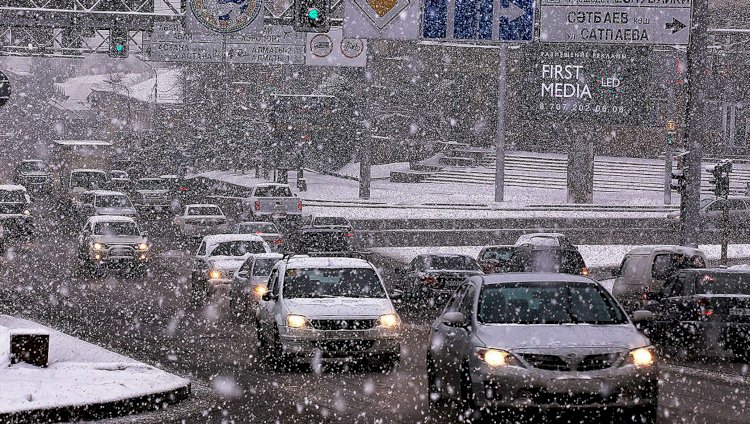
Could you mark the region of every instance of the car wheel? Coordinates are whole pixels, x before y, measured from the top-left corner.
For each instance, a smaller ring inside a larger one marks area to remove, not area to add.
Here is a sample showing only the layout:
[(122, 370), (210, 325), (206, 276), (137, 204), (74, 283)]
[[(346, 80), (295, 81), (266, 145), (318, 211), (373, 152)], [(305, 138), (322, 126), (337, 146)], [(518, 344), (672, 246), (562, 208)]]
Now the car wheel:
[(483, 417), (483, 412), (481, 408), (476, 405), (476, 396), (472, 388), (469, 367), (468, 363), (464, 363), (461, 370), (460, 395), (460, 403), (464, 412), (461, 414), (466, 418), (464, 422), (473, 423), (481, 422)]
[(656, 423), (657, 419), (658, 411), (658, 405), (650, 405), (646, 406), (636, 407), (630, 408), (624, 412), (623, 422), (637, 424), (649, 424)]
[(436, 366), (430, 354), (428, 352), (427, 359), (427, 369), (428, 391), (428, 403), (430, 410), (431, 410), (444, 404), (446, 399), (444, 395), (441, 393), (440, 386), (436, 372)]

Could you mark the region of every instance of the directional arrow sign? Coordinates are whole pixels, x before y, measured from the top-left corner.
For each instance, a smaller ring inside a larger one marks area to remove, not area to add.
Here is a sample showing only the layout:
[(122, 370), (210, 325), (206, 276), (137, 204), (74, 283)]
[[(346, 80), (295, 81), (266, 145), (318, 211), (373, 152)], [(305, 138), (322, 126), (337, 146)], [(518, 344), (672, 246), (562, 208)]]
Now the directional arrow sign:
[(533, 38), (534, 12), (534, 0), (424, 0), (422, 27), (422, 38), (429, 40), (452, 41), (464, 41), (476, 43), (509, 42), (530, 42)]
[(691, 0), (658, 0), (639, 2), (624, 2), (620, 0), (598, 0), (594, 2), (590, 0), (541, 0), (540, 41), (549, 42), (648, 45), (687, 45), (689, 41), (689, 27), (691, 20)]

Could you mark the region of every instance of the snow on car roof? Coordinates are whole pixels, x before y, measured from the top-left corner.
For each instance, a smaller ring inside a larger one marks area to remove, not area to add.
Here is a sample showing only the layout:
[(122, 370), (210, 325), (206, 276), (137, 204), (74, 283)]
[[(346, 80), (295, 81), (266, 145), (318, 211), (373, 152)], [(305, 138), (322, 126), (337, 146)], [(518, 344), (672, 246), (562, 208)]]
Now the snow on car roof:
[(131, 222), (136, 223), (132, 218), (124, 216), (112, 215), (106, 215), (102, 216), (92, 216), (87, 220), (92, 223), (111, 222)]
[(55, 144), (63, 146), (112, 146), (111, 142), (100, 140), (54, 140)]
[(0, 185), (0, 190), (5, 191), (26, 191), (25, 187), (21, 185), (9, 184), (4, 184)]
[(546, 282), (553, 283), (574, 282), (578, 282), (595, 284), (596, 282), (586, 277), (561, 273), (527, 273), (507, 273), (483, 275), (471, 278), (481, 278), (483, 284), (525, 283), (530, 282)]
[(695, 248), (673, 245), (652, 245), (648, 246), (642, 246), (636, 247), (630, 250), (627, 254), (640, 254), (663, 253), (675, 253), (689, 255), (698, 255), (705, 256), (702, 251)]
[(251, 258), (264, 259), (281, 259), (283, 258), (283, 254), (279, 253), (257, 253), (259, 254), (254, 254), (250, 255)]
[(91, 191), (87, 191), (84, 193), (91, 194), (92, 194), (96, 196), (126, 196), (123, 192), (107, 190), (89, 190)]
[(421, 254), (418, 256), (423, 257), (467, 257), (471, 258), (471, 256), (469, 255), (464, 254), (460, 253), (429, 253), (425, 254)]
[(185, 206), (186, 208), (197, 207), (214, 207), (218, 208), (218, 205), (214, 204), (189, 204)]
[(219, 234), (215, 235), (209, 235), (204, 237), (203, 240), (207, 245), (225, 242), (234, 241), (259, 241), (263, 242), (263, 240), (260, 236), (253, 234)]
[(86, 172), (93, 173), (99, 173), (106, 174), (106, 172), (100, 169), (99, 169), (77, 168), (75, 169), (73, 169), (69, 172), (74, 173)]
[(290, 258), (287, 263), (287, 268), (375, 268), (372, 264), (364, 259), (335, 257), (315, 257), (302, 256)]

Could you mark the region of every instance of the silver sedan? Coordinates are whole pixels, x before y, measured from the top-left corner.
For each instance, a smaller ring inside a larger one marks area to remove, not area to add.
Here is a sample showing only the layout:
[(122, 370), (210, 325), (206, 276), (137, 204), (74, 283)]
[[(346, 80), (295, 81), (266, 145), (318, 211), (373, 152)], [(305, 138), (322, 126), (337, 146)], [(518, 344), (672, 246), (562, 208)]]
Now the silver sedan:
[[(599, 283), (584, 277), (560, 274), (532, 273), (512, 273), (471, 277), (455, 292), (445, 309), (431, 327), (427, 363), (431, 408), (449, 398), (461, 399), (475, 416), (501, 409), (547, 410), (554, 408), (597, 408), (620, 411), (638, 422), (650, 422), (656, 419), (658, 386), (654, 352), (648, 339), (639, 332), (613, 297)], [(637, 310), (633, 320), (653, 320), (653, 314)]]

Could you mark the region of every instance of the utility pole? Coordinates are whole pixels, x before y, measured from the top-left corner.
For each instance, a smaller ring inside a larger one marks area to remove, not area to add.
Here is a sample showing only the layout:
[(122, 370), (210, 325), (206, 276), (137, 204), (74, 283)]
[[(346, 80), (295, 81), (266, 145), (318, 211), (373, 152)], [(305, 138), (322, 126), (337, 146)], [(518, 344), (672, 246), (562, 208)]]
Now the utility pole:
[(508, 56), (508, 45), (504, 43), (500, 45), (499, 53), (499, 57), (497, 113), (496, 155), (495, 170), (495, 202), (504, 202), (504, 175), (506, 127), (505, 126), (505, 101), (507, 85), (507, 75), (506, 71)]
[[(671, 190), (672, 170), (674, 151), (674, 141), (676, 137), (676, 122), (672, 120), (668, 120), (666, 127), (667, 132), (666, 136), (665, 159), (665, 176), (664, 199), (664, 205), (671, 205)], [(674, 102), (674, 91), (673, 87), (670, 87), (668, 96), (670, 104)], [(673, 116), (672, 111), (675, 107), (670, 105), (670, 116)]]
[(697, 246), (700, 221), (699, 211), (702, 153), (702, 144), (705, 137), (704, 114), (705, 91), (703, 85), (703, 79), (708, 70), (708, 0), (693, 0), (693, 6), (691, 32), (691, 36), (687, 54), (688, 68), (688, 84), (689, 92), (685, 133), (687, 148), (684, 172), (686, 187), (681, 199), (681, 209), (685, 214), (681, 215), (680, 238), (680, 244), (687, 246)]
[(359, 160), (360, 164), (359, 187), (359, 198), (369, 200), (370, 196), (371, 168), (372, 154), (371, 150), (372, 136), (371, 130), (374, 123), (374, 111), (371, 110), (370, 91), (375, 82), (371, 63), (373, 56), (371, 49), (376, 43), (369, 43), (366, 55), (366, 63), (364, 69), (364, 86), (362, 104), (362, 116), (360, 116), (363, 126), (360, 131), (356, 132), (355, 140), (359, 145)]

